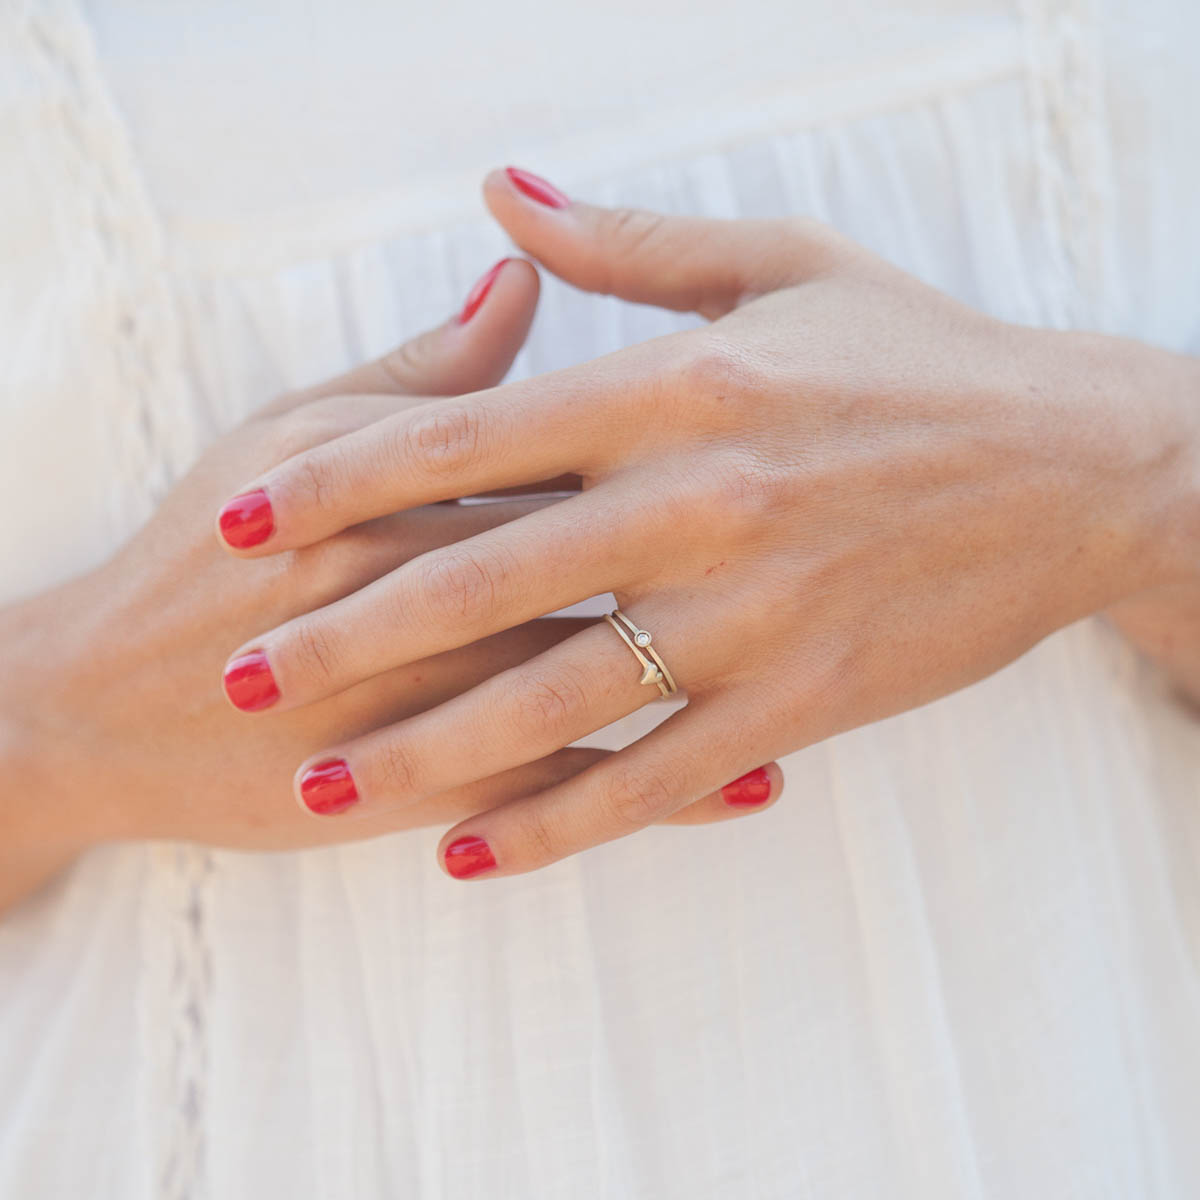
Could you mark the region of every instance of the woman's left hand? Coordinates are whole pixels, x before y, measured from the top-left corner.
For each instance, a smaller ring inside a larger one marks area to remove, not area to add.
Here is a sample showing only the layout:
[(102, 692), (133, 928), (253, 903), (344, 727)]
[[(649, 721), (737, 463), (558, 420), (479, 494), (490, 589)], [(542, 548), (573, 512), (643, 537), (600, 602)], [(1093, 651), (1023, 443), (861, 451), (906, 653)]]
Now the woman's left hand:
[[(522, 248), (572, 284), (636, 301), (705, 314), (712, 325), (648, 342), (579, 367), (407, 411), (292, 458), (246, 485), (268, 493), (276, 532), (253, 556), (309, 545), (355, 523), (403, 508), (578, 473), (583, 493), (407, 563), (353, 595), (273, 629), (247, 645), (266, 651), (285, 706), (307, 705), (382, 671), (456, 647), (607, 590), (645, 631), (690, 701), (645, 737), (565, 782), (462, 821), (445, 836), (438, 853), (452, 875), (521, 873), (646, 826), (762, 763), (842, 731), (927, 702), (1000, 668), (1054, 629), (1134, 594), (1194, 581), (1197, 366), (1189, 360), (1116, 338), (1015, 328), (965, 307), (810, 220), (724, 222), (609, 211), (574, 202), (523, 173), (495, 173), (485, 186), (489, 207)], [(604, 620), (444, 704), (317, 756), (347, 760), (365, 805), (386, 810), (549, 754), (657, 697), (627, 645)]]

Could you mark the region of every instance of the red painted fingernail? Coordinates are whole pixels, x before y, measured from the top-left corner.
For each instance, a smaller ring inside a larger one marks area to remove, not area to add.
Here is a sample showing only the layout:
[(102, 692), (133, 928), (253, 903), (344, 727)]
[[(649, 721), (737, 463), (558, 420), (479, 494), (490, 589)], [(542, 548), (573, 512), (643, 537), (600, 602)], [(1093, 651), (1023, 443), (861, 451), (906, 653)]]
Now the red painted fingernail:
[(338, 758), (316, 764), (304, 772), (300, 782), (300, 792), (304, 803), (312, 812), (323, 816), (341, 813), (356, 803), (359, 797), (352, 775), (345, 760)]
[(485, 840), (472, 836), (466, 836), (458, 839), (449, 845), (445, 852), (445, 861), (448, 872), (455, 878), (467, 878), (496, 866), (496, 861)]
[(219, 525), (222, 536), (229, 546), (239, 549), (249, 548), (258, 545), (267, 539), (274, 530), (273, 510), (265, 490), (257, 489), (235, 497), (225, 504), (219, 515)]
[(474, 285), (468, 295), (461, 311), (457, 319), (459, 324), (464, 324), (470, 320), (482, 305), (501, 270), (512, 259), (507, 257), (502, 259), (489, 269)]
[(279, 699), (280, 694), (265, 654), (257, 649), (231, 659), (225, 667), (223, 679), (225, 691), (230, 701), (239, 709), (245, 711), (258, 711), (269, 707)]
[(552, 184), (533, 173), (514, 167), (507, 167), (506, 172), (512, 182), (524, 195), (537, 202), (556, 209), (566, 208), (570, 203), (569, 198)]
[(728, 805), (739, 807), (749, 807), (761, 805), (769, 799), (771, 791), (771, 781), (765, 767), (760, 767), (727, 784), (721, 789), (723, 798)]

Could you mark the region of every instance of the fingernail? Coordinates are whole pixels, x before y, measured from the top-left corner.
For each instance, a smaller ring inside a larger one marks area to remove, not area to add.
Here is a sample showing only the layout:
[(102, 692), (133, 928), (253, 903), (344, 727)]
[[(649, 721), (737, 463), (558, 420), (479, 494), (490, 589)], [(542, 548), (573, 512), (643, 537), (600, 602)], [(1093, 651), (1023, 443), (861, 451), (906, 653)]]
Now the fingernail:
[(556, 209), (566, 208), (570, 203), (569, 198), (552, 184), (533, 173), (514, 167), (507, 167), (506, 171), (511, 181), (521, 192), (534, 201)]
[(445, 852), (445, 863), (448, 871), (454, 878), (467, 878), (496, 866), (496, 861), (485, 840), (472, 836), (466, 836), (458, 839), (449, 845)]
[(255, 650), (233, 658), (226, 664), (223, 679), (225, 692), (233, 705), (242, 711), (258, 711), (269, 707), (279, 699), (280, 694), (265, 654), (261, 651)]
[(273, 510), (265, 490), (258, 489), (235, 497), (225, 504), (219, 515), (219, 525), (222, 536), (229, 546), (239, 549), (249, 548), (264, 542), (274, 530)]
[(765, 767), (760, 767), (727, 784), (721, 789), (723, 798), (728, 805), (739, 807), (750, 807), (763, 804), (769, 799), (771, 791), (771, 781)]
[(300, 791), (303, 802), (313, 813), (324, 816), (341, 813), (356, 803), (359, 797), (352, 775), (345, 760), (338, 758), (318, 763), (304, 772), (300, 782)]
[(457, 319), (459, 324), (465, 324), (471, 319), (482, 305), (501, 270), (512, 259), (507, 257), (502, 259), (489, 269), (474, 285), (468, 295), (461, 311)]

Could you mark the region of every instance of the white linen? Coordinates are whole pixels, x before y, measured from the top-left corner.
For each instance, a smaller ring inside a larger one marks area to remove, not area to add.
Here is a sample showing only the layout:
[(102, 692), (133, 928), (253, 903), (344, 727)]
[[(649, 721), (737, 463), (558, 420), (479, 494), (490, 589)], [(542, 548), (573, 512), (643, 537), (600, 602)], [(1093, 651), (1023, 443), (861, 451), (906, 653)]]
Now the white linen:
[[(1133, 654), (1096, 620), (1052, 637), (998, 675), (950, 698), (789, 757), (787, 797), (767, 815), (698, 830), (656, 829), (521, 878), (461, 886), (435, 869), (436, 829), (306, 854), (256, 856), (165, 846), (105, 847), (0, 924), (0, 1197), (671, 1198), (1189, 1197), (1200, 1193), (1200, 883), (1200, 729)], [(0, 538), (0, 596), (26, 595), (94, 562), (126, 538), (204, 444), (279, 390), (338, 371), (451, 312), (505, 244), (476, 199), (482, 171), (515, 160), (581, 197), (719, 216), (812, 212), (966, 301), (1016, 321), (1115, 330), (1183, 350), (1200, 351), (1200, 163), (1193, 129), (1200, 13), (1182, 0), (875, 0), (573, 5), (227, 0), (186, 7), (134, 1), (0, 1), (0, 421)], [(681, 326), (683, 318), (576, 293), (551, 280), (516, 375), (540, 372)], [(618, 746), (654, 719), (642, 713), (605, 733)]]

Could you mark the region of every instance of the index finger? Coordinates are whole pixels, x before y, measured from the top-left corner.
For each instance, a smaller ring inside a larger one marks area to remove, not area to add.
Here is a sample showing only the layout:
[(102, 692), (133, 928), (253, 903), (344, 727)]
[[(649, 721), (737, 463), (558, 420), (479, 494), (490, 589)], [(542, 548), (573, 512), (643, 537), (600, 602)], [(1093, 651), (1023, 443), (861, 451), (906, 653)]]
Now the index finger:
[(591, 363), (451, 399), (418, 405), (291, 457), (247, 485), (221, 511), (243, 504), (250, 495), (259, 508), (270, 505), (272, 532), (263, 542), (248, 548), (229, 547), (247, 555), (269, 554), (309, 545), (365, 520), (438, 501), (539, 482), (564, 474), (592, 475), (630, 440), (632, 421), (620, 419), (622, 407), (631, 411), (643, 346), (601, 358)]

